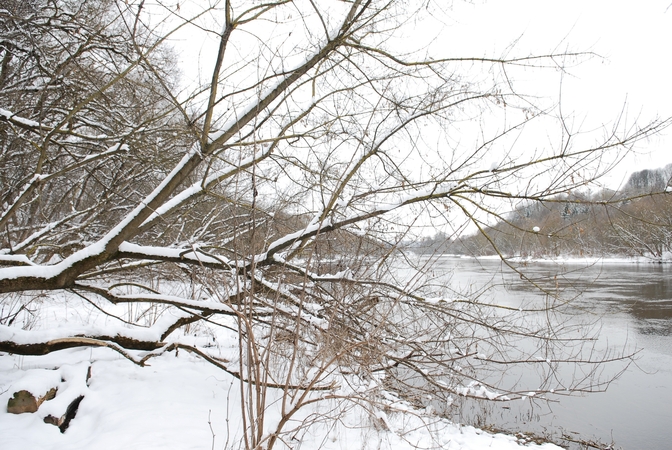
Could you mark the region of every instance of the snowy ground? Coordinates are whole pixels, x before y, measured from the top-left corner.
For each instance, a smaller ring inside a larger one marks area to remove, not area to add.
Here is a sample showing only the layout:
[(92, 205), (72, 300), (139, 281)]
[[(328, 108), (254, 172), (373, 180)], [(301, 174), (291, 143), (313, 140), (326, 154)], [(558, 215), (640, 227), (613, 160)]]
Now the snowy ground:
[[(45, 357), (22, 357), (0, 354), (0, 448), (5, 450), (46, 449), (62, 450), (75, 449), (208, 449), (241, 448), (241, 421), (239, 385), (236, 379), (188, 353), (167, 354), (152, 360), (149, 367), (139, 367), (105, 349), (75, 349), (58, 352)], [(522, 447), (515, 437), (499, 434), (489, 434), (467, 426), (454, 425), (429, 413), (415, 411), (388, 395), (385, 409), (371, 412), (357, 405), (328, 400), (310, 407), (299, 419), (323, 416), (329, 418), (305, 429), (297, 429), (288, 443), (293, 449), (401, 449), (430, 448), (455, 449), (518, 449)], [(58, 387), (57, 398), (43, 403), (36, 413), (10, 414), (6, 412), (7, 401), (17, 390), (26, 389), (43, 393), (53, 387)], [(44, 416), (62, 414), (68, 403), (80, 395), (85, 395), (77, 414), (63, 435), (57, 427), (43, 422)], [(274, 402), (270, 400), (268, 424), (272, 424), (279, 419)], [(529, 446), (549, 450), (559, 448), (550, 444)], [(288, 426), (294, 428), (301, 424), (300, 420)], [(85, 381), (90, 365), (91, 379)], [(275, 448), (285, 448), (281, 443)]]
[[(151, 449), (171, 450), (198, 449), (244, 449), (240, 383), (237, 379), (199, 357), (182, 350), (178, 354), (170, 352), (149, 360), (147, 366), (141, 368), (108, 348), (79, 348), (59, 351), (42, 357), (24, 357), (0, 353), (0, 450)], [(489, 434), (471, 427), (453, 424), (427, 411), (418, 411), (374, 383), (359, 385), (357, 378), (341, 382), (338, 392), (328, 391), (328, 395), (353, 398), (362, 397), (374, 402), (359, 404), (339, 398), (324, 400), (303, 408), (283, 429), (287, 432), (274, 448), (311, 449), (485, 449), (505, 450), (525, 448), (560, 449), (552, 444), (524, 446), (516, 437), (500, 434)], [(111, 318), (77, 298), (57, 295), (40, 306), (40, 314), (26, 315), (26, 321), (17, 320), (14, 326), (0, 325), (0, 339), (21, 339), (20, 328), (27, 328), (47, 339), (58, 337), (65, 328), (70, 335), (101, 327), (112, 327)], [(203, 329), (185, 335), (177, 332), (175, 338), (230, 360), (236, 358), (237, 338), (222, 328), (211, 329), (204, 325)], [(8, 400), (18, 391), (27, 390), (40, 397), (52, 388), (58, 388), (56, 397), (41, 404), (36, 413), (11, 414), (7, 412)], [(280, 390), (271, 389), (266, 402), (265, 428), (268, 434), (280, 420)], [(83, 395), (76, 416), (63, 434), (56, 426), (43, 422), (46, 416), (62, 417), (71, 401)], [(119, 306), (109, 309), (119, 316), (132, 313)], [(212, 348), (214, 336), (219, 345)]]

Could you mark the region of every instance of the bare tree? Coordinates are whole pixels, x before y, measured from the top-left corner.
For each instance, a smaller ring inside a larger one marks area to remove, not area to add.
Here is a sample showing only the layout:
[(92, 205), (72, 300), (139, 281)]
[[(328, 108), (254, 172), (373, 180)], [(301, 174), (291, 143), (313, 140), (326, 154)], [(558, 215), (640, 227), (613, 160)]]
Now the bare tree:
[[(162, 353), (185, 348), (239, 378), (246, 426), (245, 448), (273, 447), (302, 406), (343, 395), (338, 386), (345, 377), (378, 381), (414, 400), (414, 393), (455, 394), (503, 400), (518, 398), (528, 392), (492, 384), (483, 374), (487, 368), (523, 364), (553, 369), (564, 362), (595, 368), (613, 356), (589, 353), (570, 324), (552, 320), (562, 301), (522, 311), (454, 293), (426, 278), (432, 259), (400, 271), (405, 245), (423, 227), (460, 227), (464, 219), (483, 228), (502, 199), (544, 200), (596, 179), (629, 147), (669, 124), (617, 124), (588, 146), (574, 147), (575, 135), (556, 107), (519, 94), (514, 78), (518, 70), (560, 71), (585, 55), (568, 53), (498, 58), (444, 56), (429, 46), (418, 50), (409, 44), (420, 20), (445, 14), (431, 2), (416, 9), (408, 2), (221, 1), (201, 11), (195, 5), (145, 7), (144, 2), (41, 1), (11, 2), (2, 10), (0, 96), (1, 187), (3, 196), (0, 289), (4, 296), (0, 330), (0, 351), (35, 356), (80, 346), (104, 346), (141, 365)], [(191, 26), (217, 38), (209, 84), (184, 87), (176, 77), (167, 41)], [(37, 304), (59, 305), (55, 292), (103, 313), (108, 320), (99, 324), (46, 330), (27, 324)], [(237, 353), (223, 358), (194, 343), (188, 334), (198, 326), (214, 330), (220, 341), (236, 342)], [(601, 387), (594, 377), (560, 382), (547, 376), (537, 391), (571, 392)], [(512, 144), (535, 138), (533, 124), (557, 124), (558, 139), (530, 150)], [(282, 392), (281, 419), (270, 432), (263, 421), (270, 390)], [(536, 342), (534, 353), (520, 348), (523, 339)], [(375, 401), (362, 393), (348, 397), (354, 401)]]

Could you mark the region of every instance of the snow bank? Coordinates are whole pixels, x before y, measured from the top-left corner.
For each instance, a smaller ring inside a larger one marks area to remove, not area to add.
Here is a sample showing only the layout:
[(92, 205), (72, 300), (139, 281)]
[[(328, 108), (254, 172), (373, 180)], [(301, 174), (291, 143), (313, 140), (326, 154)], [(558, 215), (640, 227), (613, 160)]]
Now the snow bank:
[[(207, 449), (214, 448), (237, 448), (241, 437), (240, 389), (236, 379), (185, 352), (164, 355), (150, 361), (151, 367), (138, 367), (101, 349), (73, 349), (39, 358), (0, 355), (0, 447), (4, 450), (42, 449), (53, 450), (95, 449), (100, 450), (133, 449), (152, 450), (180, 449)], [(497, 450), (521, 449), (521, 445), (515, 437), (501, 434), (490, 434), (474, 428), (450, 423), (427, 412), (416, 411), (399, 401), (386, 401), (383, 395), (380, 409), (371, 411), (350, 403), (328, 400), (310, 406), (287, 425), (296, 429), (291, 445), (308, 449), (432, 449), (436, 448), (473, 450), (486, 448)], [(8, 415), (4, 406), (14, 391), (33, 386), (43, 390), (53, 385), (59, 385), (59, 395), (53, 400), (45, 402), (35, 414)], [(58, 397), (69, 390), (84, 397), (76, 416), (65, 433), (61, 434), (57, 427), (43, 423), (43, 416), (56, 412)], [(279, 393), (272, 390), (267, 424), (271, 426), (279, 421)], [(298, 428), (312, 414), (338, 415), (339, 420), (320, 421), (304, 429)], [(531, 445), (527, 448), (558, 450), (556, 446), (546, 444), (541, 446)], [(92, 376), (87, 385), (83, 380), (90, 364)], [(286, 448), (281, 442), (275, 448)], [(53, 370), (57, 362), (60, 368)]]

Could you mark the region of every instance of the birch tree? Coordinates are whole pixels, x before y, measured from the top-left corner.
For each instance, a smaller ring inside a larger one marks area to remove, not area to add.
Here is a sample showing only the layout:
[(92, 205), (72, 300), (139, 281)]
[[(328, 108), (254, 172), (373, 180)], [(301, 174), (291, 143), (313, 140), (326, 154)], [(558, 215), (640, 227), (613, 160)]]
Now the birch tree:
[[(570, 361), (596, 370), (609, 356), (586, 353), (580, 345), (568, 345), (563, 333), (577, 331), (569, 324), (528, 320), (504, 305), (490, 304), (424, 282), (432, 259), (402, 277), (397, 269), (407, 243), (428, 227), (457, 230), (465, 221), (483, 228), (501, 200), (541, 201), (597, 179), (623, 152), (669, 123), (632, 124), (620, 122), (575, 144), (577, 134), (553, 102), (524, 95), (514, 76), (518, 73), (559, 73), (586, 56), (579, 53), (485, 57), (459, 54), (459, 44), (414, 46), (424, 22), (449, 14), (435, 5), (392, 1), (219, 1), (205, 9), (190, 3), (146, 5), (141, 1), (9, 1), (0, 12), (0, 140), (2, 212), (0, 352), (37, 356), (76, 347), (106, 347), (140, 366), (165, 352), (190, 351), (239, 379), (245, 403), (246, 448), (273, 447), (301, 406), (342, 395), (341, 379), (352, 377), (407, 394), (407, 400), (421, 402), (420, 392), (446, 396), (457, 394), (501, 400), (520, 398), (529, 391), (494, 385), (484, 377), (481, 368), (522, 364), (552, 367)], [(210, 71), (205, 84), (179, 78), (170, 42), (187, 32), (216, 38), (215, 51), (203, 61)], [(40, 311), (67, 305), (100, 313), (106, 320), (55, 327), (40, 322)], [(536, 390), (568, 393), (600, 386), (593, 377), (557, 382), (549, 376)], [(271, 425), (263, 423), (268, 389), (282, 391), (282, 421)], [(217, 343), (235, 343), (234, 353), (222, 355), (194, 336), (208, 329)], [(544, 348), (544, 357), (515, 348), (523, 336)], [(557, 137), (534, 143), (536, 125), (547, 131), (554, 123)], [(554, 312), (557, 304), (528, 310), (529, 315)]]

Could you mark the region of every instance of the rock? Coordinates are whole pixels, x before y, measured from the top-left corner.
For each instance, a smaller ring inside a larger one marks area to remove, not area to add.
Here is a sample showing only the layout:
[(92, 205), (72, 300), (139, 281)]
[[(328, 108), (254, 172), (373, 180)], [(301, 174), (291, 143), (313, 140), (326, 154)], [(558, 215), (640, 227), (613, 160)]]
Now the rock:
[(38, 407), (37, 399), (33, 395), (33, 394), (26, 390), (21, 390), (13, 394), (13, 397), (9, 399), (7, 407), (7, 412), (14, 414), (29, 413), (33, 413), (37, 411)]
[(26, 390), (22, 390), (14, 393), (12, 398), (8, 399), (7, 412), (14, 414), (29, 413), (34, 413), (44, 401), (50, 400), (54, 398), (58, 388), (52, 388), (44, 395), (36, 398), (32, 393)]

